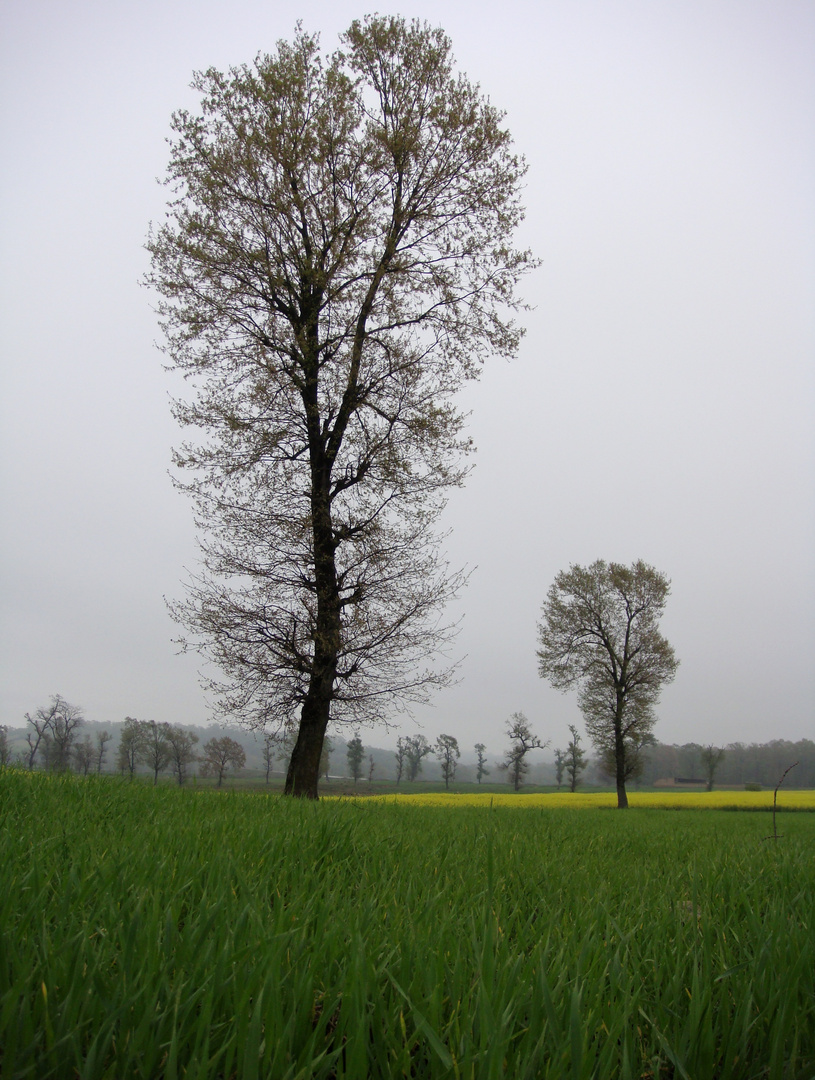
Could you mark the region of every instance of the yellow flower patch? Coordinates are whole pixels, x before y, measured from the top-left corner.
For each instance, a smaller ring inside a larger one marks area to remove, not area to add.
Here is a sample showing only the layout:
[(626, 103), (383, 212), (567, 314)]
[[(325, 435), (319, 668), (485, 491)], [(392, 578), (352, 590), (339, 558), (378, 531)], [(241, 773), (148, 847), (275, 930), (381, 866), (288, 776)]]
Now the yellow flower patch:
[[(422, 806), (471, 807), (520, 807), (561, 809), (616, 808), (616, 794), (612, 792), (560, 792), (527, 794), (510, 792), (497, 794), (477, 793), (458, 794), (440, 792), (416, 794), (406, 793), (360, 797), (366, 801)], [(773, 804), (773, 790), (759, 792), (722, 790), (710, 792), (628, 792), (629, 803), (632, 808), (770, 810)], [(779, 790), (777, 804), (779, 809), (815, 810), (815, 790)]]

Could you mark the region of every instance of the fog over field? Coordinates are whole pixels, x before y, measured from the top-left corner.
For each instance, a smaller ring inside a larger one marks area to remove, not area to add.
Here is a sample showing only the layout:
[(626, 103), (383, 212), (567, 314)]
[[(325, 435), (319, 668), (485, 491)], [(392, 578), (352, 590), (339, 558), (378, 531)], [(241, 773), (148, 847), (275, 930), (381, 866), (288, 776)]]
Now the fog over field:
[[(812, 738), (815, 731), (815, 201), (815, 6), (802, 0), (668, 0), (554, 0), (548, 3), (385, 3), (376, 8), (443, 25), (460, 66), (507, 113), (506, 122), (529, 166), (522, 242), (543, 261), (524, 282), (527, 334), (516, 363), (493, 362), (463, 395), (478, 452), (467, 485), (452, 493), (444, 521), (451, 564), (473, 569), (458, 605), (460, 682), (398, 728), (362, 735), (366, 743), (392, 747), (399, 733), (453, 734), (468, 751), (477, 740), (500, 753), (504, 721), (515, 710), (525, 711), (538, 735), (564, 745), (569, 722), (582, 726), (574, 697), (554, 693), (536, 676), (536, 624), (546, 589), (569, 563), (644, 559), (673, 579), (663, 629), (682, 663), (676, 679), (663, 693), (655, 735), (665, 743)], [(151, 294), (139, 284), (149, 262), (144, 246), (149, 223), (162, 220), (170, 113), (197, 104), (189, 83), (193, 70), (240, 64), (292, 34), (296, 17), (331, 50), (344, 27), (368, 10), (345, 0), (283, 3), (152, 0), (120, 3), (39, 1), (4, 5), (0, 38), (2, 124), (2, 383), (0, 387), (2, 596), (0, 723), (15, 725), (56, 692), (83, 706), (89, 719), (205, 723), (210, 715), (193, 656), (177, 656), (164, 598), (178, 597), (197, 560), (191, 510), (169, 481), (170, 447), (180, 439), (166, 400), (179, 381), (163, 371)]]

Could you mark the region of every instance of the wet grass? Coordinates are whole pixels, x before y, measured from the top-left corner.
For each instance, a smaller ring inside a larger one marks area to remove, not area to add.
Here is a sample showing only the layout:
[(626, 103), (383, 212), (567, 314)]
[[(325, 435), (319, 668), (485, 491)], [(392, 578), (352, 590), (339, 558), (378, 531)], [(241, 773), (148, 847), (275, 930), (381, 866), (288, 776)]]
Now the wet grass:
[(342, 799), (306, 804), (252, 793), (151, 787), (104, 778), (55, 777), (8, 769), (0, 774), (0, 838), (3, 860), (0, 900), (0, 1077), (275, 1078), (653, 1078), (810, 1080), (815, 1072), (815, 819), (809, 813), (784, 815), (780, 841), (766, 841), (767, 814), (587, 809), (578, 814), (527, 805), (443, 807)]

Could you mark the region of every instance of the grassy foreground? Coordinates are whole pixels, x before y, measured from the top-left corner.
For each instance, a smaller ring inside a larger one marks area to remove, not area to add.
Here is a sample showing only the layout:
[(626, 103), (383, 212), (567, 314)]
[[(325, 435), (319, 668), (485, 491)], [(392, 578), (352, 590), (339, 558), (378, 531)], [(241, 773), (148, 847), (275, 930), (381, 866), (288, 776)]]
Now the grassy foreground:
[(347, 800), (299, 803), (263, 795), (170, 788), (0, 770), (0, 930), (0, 1076), (43, 1078), (367, 1078), (640, 1078), (812, 1080), (815, 1069), (815, 814), (784, 814), (777, 841), (767, 841), (768, 814), (587, 809), (579, 814), (525, 804), (447, 807)]

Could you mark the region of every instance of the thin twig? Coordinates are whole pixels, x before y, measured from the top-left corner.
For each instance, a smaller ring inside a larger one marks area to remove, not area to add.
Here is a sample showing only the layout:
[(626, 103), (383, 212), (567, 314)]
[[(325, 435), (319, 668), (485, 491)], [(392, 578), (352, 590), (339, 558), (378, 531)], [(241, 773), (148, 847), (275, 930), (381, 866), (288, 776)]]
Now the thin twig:
[(780, 787), (789, 772), (800, 763), (796, 761), (785, 770), (778, 782), (774, 790), (773, 807), (773, 835), (765, 837), (764, 839), (779, 839), (776, 826), (776, 814), (777, 794)]

